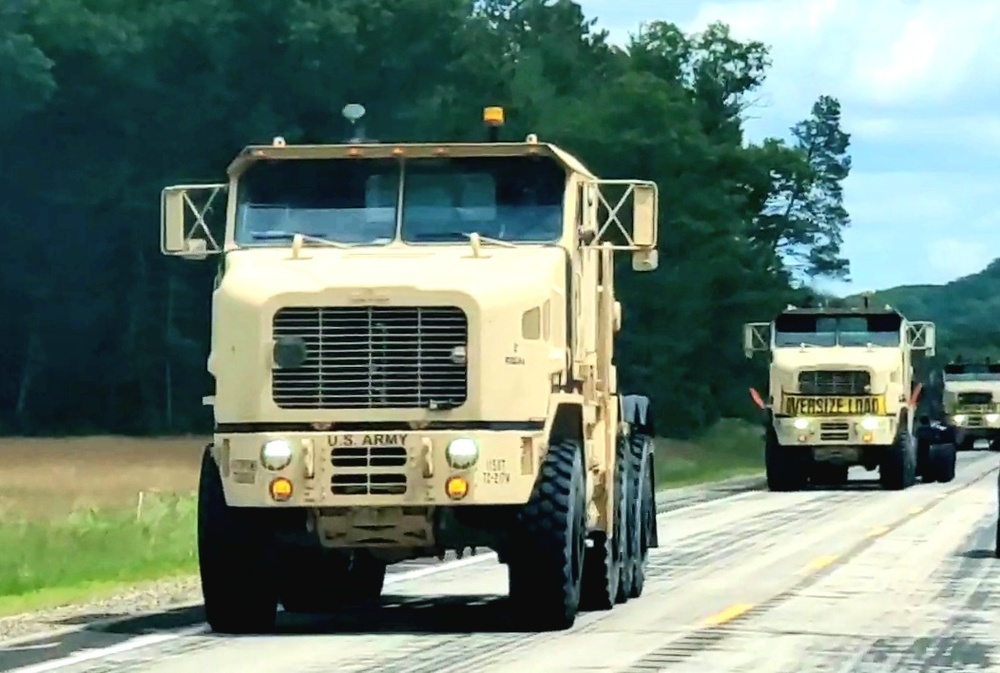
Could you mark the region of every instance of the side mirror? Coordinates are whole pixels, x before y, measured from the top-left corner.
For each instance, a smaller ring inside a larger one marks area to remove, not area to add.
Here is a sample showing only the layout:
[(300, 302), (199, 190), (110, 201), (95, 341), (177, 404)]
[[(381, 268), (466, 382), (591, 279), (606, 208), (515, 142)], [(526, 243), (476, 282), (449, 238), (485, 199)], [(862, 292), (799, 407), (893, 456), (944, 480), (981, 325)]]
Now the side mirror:
[(770, 323), (746, 323), (743, 328), (743, 347), (745, 355), (748, 359), (753, 357), (753, 353), (766, 351), (770, 351)]
[(652, 249), (656, 247), (657, 243), (658, 217), (658, 192), (656, 183), (636, 183), (632, 186), (633, 192), (633, 226), (632, 237), (634, 245), (641, 248)]
[[(589, 179), (582, 182), (579, 202), (581, 218), (577, 225), (581, 233), (581, 243), (589, 247), (610, 244), (617, 251), (638, 251), (646, 253), (656, 250), (657, 244), (658, 220), (658, 189), (655, 182), (641, 180), (611, 180)], [(656, 267), (655, 256), (644, 256), (642, 263), (634, 262), (633, 268), (637, 270), (650, 270)], [(596, 233), (591, 237), (589, 231), (593, 229)], [(631, 222), (622, 221), (630, 218)]]
[(936, 350), (936, 330), (934, 322), (924, 321), (917, 321), (908, 323), (907, 330), (907, 339), (911, 350), (916, 351), (921, 351), (928, 357), (934, 357)]
[[(161, 192), (161, 250), (163, 254), (198, 260), (202, 260), (213, 254), (219, 254), (223, 248), (216, 240), (205, 218), (209, 215), (218, 194), (225, 192), (228, 184), (212, 184), (210, 185), (182, 185), (167, 187)], [(205, 192), (209, 193), (200, 209), (191, 196)], [(189, 210), (195, 220), (189, 229), (186, 221)]]

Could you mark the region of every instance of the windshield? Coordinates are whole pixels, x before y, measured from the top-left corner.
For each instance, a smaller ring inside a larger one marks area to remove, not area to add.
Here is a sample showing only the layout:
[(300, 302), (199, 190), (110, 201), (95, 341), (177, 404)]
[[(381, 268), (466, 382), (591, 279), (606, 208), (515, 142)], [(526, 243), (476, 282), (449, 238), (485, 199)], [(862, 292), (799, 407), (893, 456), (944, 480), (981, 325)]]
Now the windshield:
[[(488, 239), (526, 243), (552, 243), (561, 238), (566, 174), (560, 164), (550, 157), (525, 157), (521, 156), (442, 159), (385, 160), (325, 159), (267, 160), (253, 163), (239, 180), (234, 239), (241, 246), (288, 245), (294, 233), (344, 244), (386, 245), (396, 238), (397, 220), (401, 220), (400, 237), (407, 243), (465, 242), (473, 231)], [(397, 217), (401, 180), (403, 200), (402, 218)]]
[(902, 318), (896, 314), (835, 316), (823, 315), (796, 315), (786, 314), (778, 317), (775, 321), (775, 347), (798, 346), (802, 344), (825, 347), (840, 346), (852, 347), (872, 345), (882, 347), (899, 347)]
[(401, 235), (403, 241), (414, 243), (464, 241), (474, 232), (486, 237), (509, 242), (548, 243), (557, 241), (561, 236), (566, 173), (558, 163), (549, 157), (477, 157), (442, 160), (428, 159), (408, 161), (406, 166)]
[(241, 245), (287, 245), (292, 233), (297, 233), (347, 244), (387, 244), (394, 238), (398, 195), (399, 163), (394, 160), (337, 161), (300, 159), (259, 161), (252, 164), (241, 178), (238, 187), (235, 241)]
[(951, 363), (944, 366), (944, 379), (947, 381), (1000, 381), (1000, 364), (984, 363)]

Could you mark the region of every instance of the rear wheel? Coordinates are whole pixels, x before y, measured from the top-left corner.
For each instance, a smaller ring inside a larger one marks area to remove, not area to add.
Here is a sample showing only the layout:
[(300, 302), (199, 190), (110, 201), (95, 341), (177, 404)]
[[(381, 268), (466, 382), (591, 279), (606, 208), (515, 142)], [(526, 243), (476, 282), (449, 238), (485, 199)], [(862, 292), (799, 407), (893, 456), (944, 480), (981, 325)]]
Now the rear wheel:
[(634, 490), (634, 497), (630, 502), (634, 516), (634, 536), (631, 541), (632, 579), (630, 598), (638, 598), (643, 593), (649, 560), (649, 549), (656, 546), (657, 537), (656, 528), (657, 524), (656, 517), (655, 486), (653, 467), (654, 453), (651, 439), (644, 435), (631, 435), (628, 444), (628, 456), (631, 474), (630, 483)]
[(246, 508), (235, 508), (227, 505), (218, 468), (207, 448), (202, 461), (199, 487), (197, 522), (199, 565), (206, 620), (214, 632), (235, 634), (268, 632), (274, 628), (278, 603), (273, 536), (269, 513)]
[(955, 478), (957, 457), (954, 444), (936, 444), (929, 447), (929, 463), (927, 471), (929, 476), (926, 481), (931, 482), (936, 481), (942, 483), (946, 483), (950, 482)]
[(509, 560), (510, 600), (518, 615), (540, 630), (559, 630), (571, 627), (575, 622), (580, 602), (586, 544), (586, 488), (582, 450), (579, 442), (563, 440), (550, 445), (543, 460), (539, 477), (528, 503), (522, 508), (518, 524), (516, 551)]

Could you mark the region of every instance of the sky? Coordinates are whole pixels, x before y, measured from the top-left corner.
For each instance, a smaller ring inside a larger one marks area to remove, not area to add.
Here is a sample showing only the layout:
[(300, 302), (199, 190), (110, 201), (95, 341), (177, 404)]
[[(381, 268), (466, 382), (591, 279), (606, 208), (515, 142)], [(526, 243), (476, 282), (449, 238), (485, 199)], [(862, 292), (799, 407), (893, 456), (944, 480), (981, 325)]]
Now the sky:
[(645, 20), (668, 20), (688, 31), (699, 31), (714, 20), (729, 24), (736, 39), (756, 39), (770, 46), (773, 65), (746, 128), (750, 141), (770, 136), (787, 137), (789, 126), (808, 116), (812, 103), (821, 94), (836, 96), (843, 106), (843, 129), (851, 134), (852, 171), (845, 183), (845, 204), (853, 220), (844, 234), (844, 251), (851, 263), (851, 283), (825, 283), (822, 288), (842, 294), (906, 284), (942, 283), (979, 271), (1000, 254), (1000, 76), (1000, 52), (991, 39), (1000, 32), (1000, 1), (983, 0), (578, 0), (586, 13), (611, 32), (612, 40), (623, 45)]

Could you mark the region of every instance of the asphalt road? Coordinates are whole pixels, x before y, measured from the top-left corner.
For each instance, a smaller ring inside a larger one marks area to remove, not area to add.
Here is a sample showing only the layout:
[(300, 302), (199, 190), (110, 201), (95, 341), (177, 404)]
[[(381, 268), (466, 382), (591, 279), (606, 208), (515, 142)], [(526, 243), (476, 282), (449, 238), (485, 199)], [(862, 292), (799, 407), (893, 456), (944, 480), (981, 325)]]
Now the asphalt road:
[(903, 492), (880, 491), (872, 473), (859, 472), (847, 488), (782, 494), (756, 490), (738, 493), (689, 491), (671, 497), (670, 509), (659, 516), (661, 548), (653, 552), (644, 596), (612, 611), (583, 614), (571, 631), (555, 633), (515, 633), (505, 613), (506, 570), (488, 553), (440, 564), (402, 566), (389, 577), (384, 608), (324, 622), (282, 616), (279, 634), (266, 637), (220, 637), (207, 633), (197, 608), (110, 624), (81, 625), (66, 633), (0, 649), (0, 672), (257, 673), (350, 673), (523, 673), (527, 671), (634, 673), (650, 671), (787, 673), (814, 672), (915, 672), (1000, 670), (1000, 563), (992, 554), (997, 508), (997, 453), (960, 453), (958, 475), (951, 484), (918, 485)]

